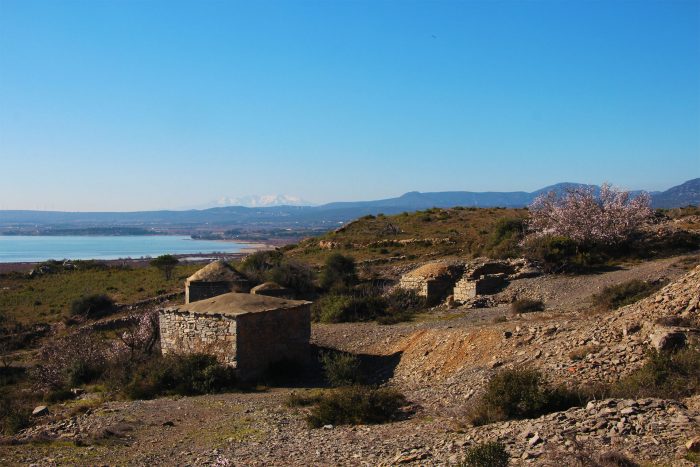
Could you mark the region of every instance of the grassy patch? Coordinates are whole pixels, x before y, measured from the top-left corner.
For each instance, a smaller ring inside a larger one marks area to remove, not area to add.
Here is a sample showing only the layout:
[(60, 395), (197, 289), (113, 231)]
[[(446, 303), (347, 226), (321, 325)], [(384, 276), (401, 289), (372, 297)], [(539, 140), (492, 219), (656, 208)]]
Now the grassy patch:
[(0, 274), (0, 308), (8, 318), (24, 324), (59, 321), (70, 314), (71, 304), (82, 297), (97, 294), (108, 293), (117, 303), (131, 303), (165, 293), (183, 291), (183, 280), (202, 265), (181, 265), (176, 268), (174, 276), (171, 280), (166, 280), (161, 272), (154, 267), (130, 268), (109, 267), (102, 269), (97, 268), (86, 270), (67, 270), (31, 278), (27, 275), (13, 274)]
[(604, 310), (613, 310), (636, 302), (652, 294), (661, 288), (662, 284), (659, 282), (650, 282), (638, 280), (632, 280), (630, 281), (604, 288), (599, 294), (594, 295), (593, 300), (597, 307)]

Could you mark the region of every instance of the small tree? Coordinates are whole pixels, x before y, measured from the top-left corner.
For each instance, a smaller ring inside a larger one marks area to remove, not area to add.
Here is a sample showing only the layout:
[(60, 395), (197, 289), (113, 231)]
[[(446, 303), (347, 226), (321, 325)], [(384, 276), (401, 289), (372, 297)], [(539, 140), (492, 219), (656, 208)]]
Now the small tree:
[(166, 280), (170, 280), (172, 276), (172, 273), (177, 265), (179, 264), (179, 260), (175, 256), (171, 255), (161, 255), (151, 261), (150, 265), (155, 267), (162, 271), (164, 275)]
[(353, 285), (357, 282), (356, 264), (354, 258), (337, 253), (334, 253), (327, 258), (321, 277), (321, 286), (325, 289), (330, 289), (334, 287), (345, 287)]
[(561, 236), (570, 238), (580, 244), (586, 243), (615, 244), (625, 240), (648, 220), (652, 214), (650, 206), (650, 196), (645, 192), (634, 197), (627, 191), (620, 190), (608, 184), (603, 184), (597, 197), (593, 187), (577, 187), (568, 189), (563, 196), (550, 192), (537, 198), (530, 207), (529, 229), (537, 236)]

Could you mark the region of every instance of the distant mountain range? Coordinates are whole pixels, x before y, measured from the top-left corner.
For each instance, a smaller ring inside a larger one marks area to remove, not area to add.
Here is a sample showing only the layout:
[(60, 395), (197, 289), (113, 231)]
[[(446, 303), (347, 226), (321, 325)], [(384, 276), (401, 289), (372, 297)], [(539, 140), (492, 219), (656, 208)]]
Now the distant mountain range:
[(215, 201), (197, 207), (197, 209), (204, 209), (216, 207), (238, 206), (247, 207), (261, 207), (284, 206), (312, 206), (313, 204), (297, 196), (284, 194), (272, 194), (270, 195), (253, 195), (238, 197), (223, 197)]
[[(583, 185), (572, 183), (560, 183), (532, 192), (434, 192), (430, 193), (410, 192), (399, 197), (372, 201), (346, 202), (336, 202), (318, 206), (292, 206), (288, 205), (256, 207), (230, 206), (197, 210), (125, 212), (75, 212), (0, 210), (0, 229), (6, 233), (26, 232), (29, 228), (41, 230), (49, 227), (54, 230), (111, 226), (144, 228), (148, 229), (190, 231), (205, 228), (214, 229), (218, 228), (293, 229), (303, 227), (328, 228), (364, 215), (382, 213), (391, 214), (437, 207), (471, 206), (476, 207), (523, 207), (529, 205), (538, 195), (551, 191), (562, 193), (568, 188)], [(696, 178), (662, 192), (651, 192), (653, 206), (666, 208), (700, 204), (700, 178)], [(280, 198), (268, 202), (276, 203)]]

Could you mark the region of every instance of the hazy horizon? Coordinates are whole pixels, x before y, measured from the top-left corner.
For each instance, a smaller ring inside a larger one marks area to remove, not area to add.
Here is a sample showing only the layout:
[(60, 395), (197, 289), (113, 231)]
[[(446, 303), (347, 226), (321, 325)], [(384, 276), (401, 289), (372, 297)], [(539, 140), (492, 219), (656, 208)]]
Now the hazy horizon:
[(597, 184), (607, 181), (628, 189), (663, 190), (700, 175), (700, 1), (651, 2), (294, 2), (70, 1), (0, 0), (0, 154), (4, 175), (0, 190), (0, 209), (83, 211), (126, 211), (183, 208), (227, 198), (272, 194), (292, 195), (315, 204), (396, 197), (408, 191), (531, 191), (563, 181)]

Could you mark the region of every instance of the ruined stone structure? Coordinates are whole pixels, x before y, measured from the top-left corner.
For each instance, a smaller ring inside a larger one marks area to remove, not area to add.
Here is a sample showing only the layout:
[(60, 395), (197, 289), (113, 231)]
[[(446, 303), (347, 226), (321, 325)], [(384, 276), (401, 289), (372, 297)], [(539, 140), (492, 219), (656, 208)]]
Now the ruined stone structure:
[(171, 354), (207, 353), (216, 356), (218, 360), (236, 368), (238, 377), (244, 380), (254, 379), (265, 371), (271, 363), (288, 360), (304, 363), (309, 357), (310, 321), (310, 302), (289, 300), (266, 296), (241, 293), (228, 293), (204, 300), (163, 309), (159, 312), (161, 348), (164, 355)]
[(493, 294), (501, 290), (506, 283), (506, 276), (502, 273), (500, 274), (489, 274), (481, 276), (477, 279), (471, 279), (466, 275), (456, 283), (454, 288), (453, 297), (456, 302), (465, 302), (480, 295)]
[(455, 271), (453, 266), (443, 263), (428, 263), (418, 268), (403, 275), (400, 280), (399, 285), (402, 289), (414, 290), (420, 295), (426, 297), (428, 304), (435, 304), (445, 299), (451, 290), (454, 284)]
[(223, 261), (214, 261), (198, 271), (187, 279), (185, 283), (185, 303), (189, 303), (194, 302), (230, 292), (248, 292), (250, 289), (250, 284), (248, 280), (234, 269), (227, 263)]
[(266, 282), (252, 288), (250, 292), (252, 294), (269, 296), (283, 298), (292, 298), (292, 292), (288, 289), (274, 282)]

